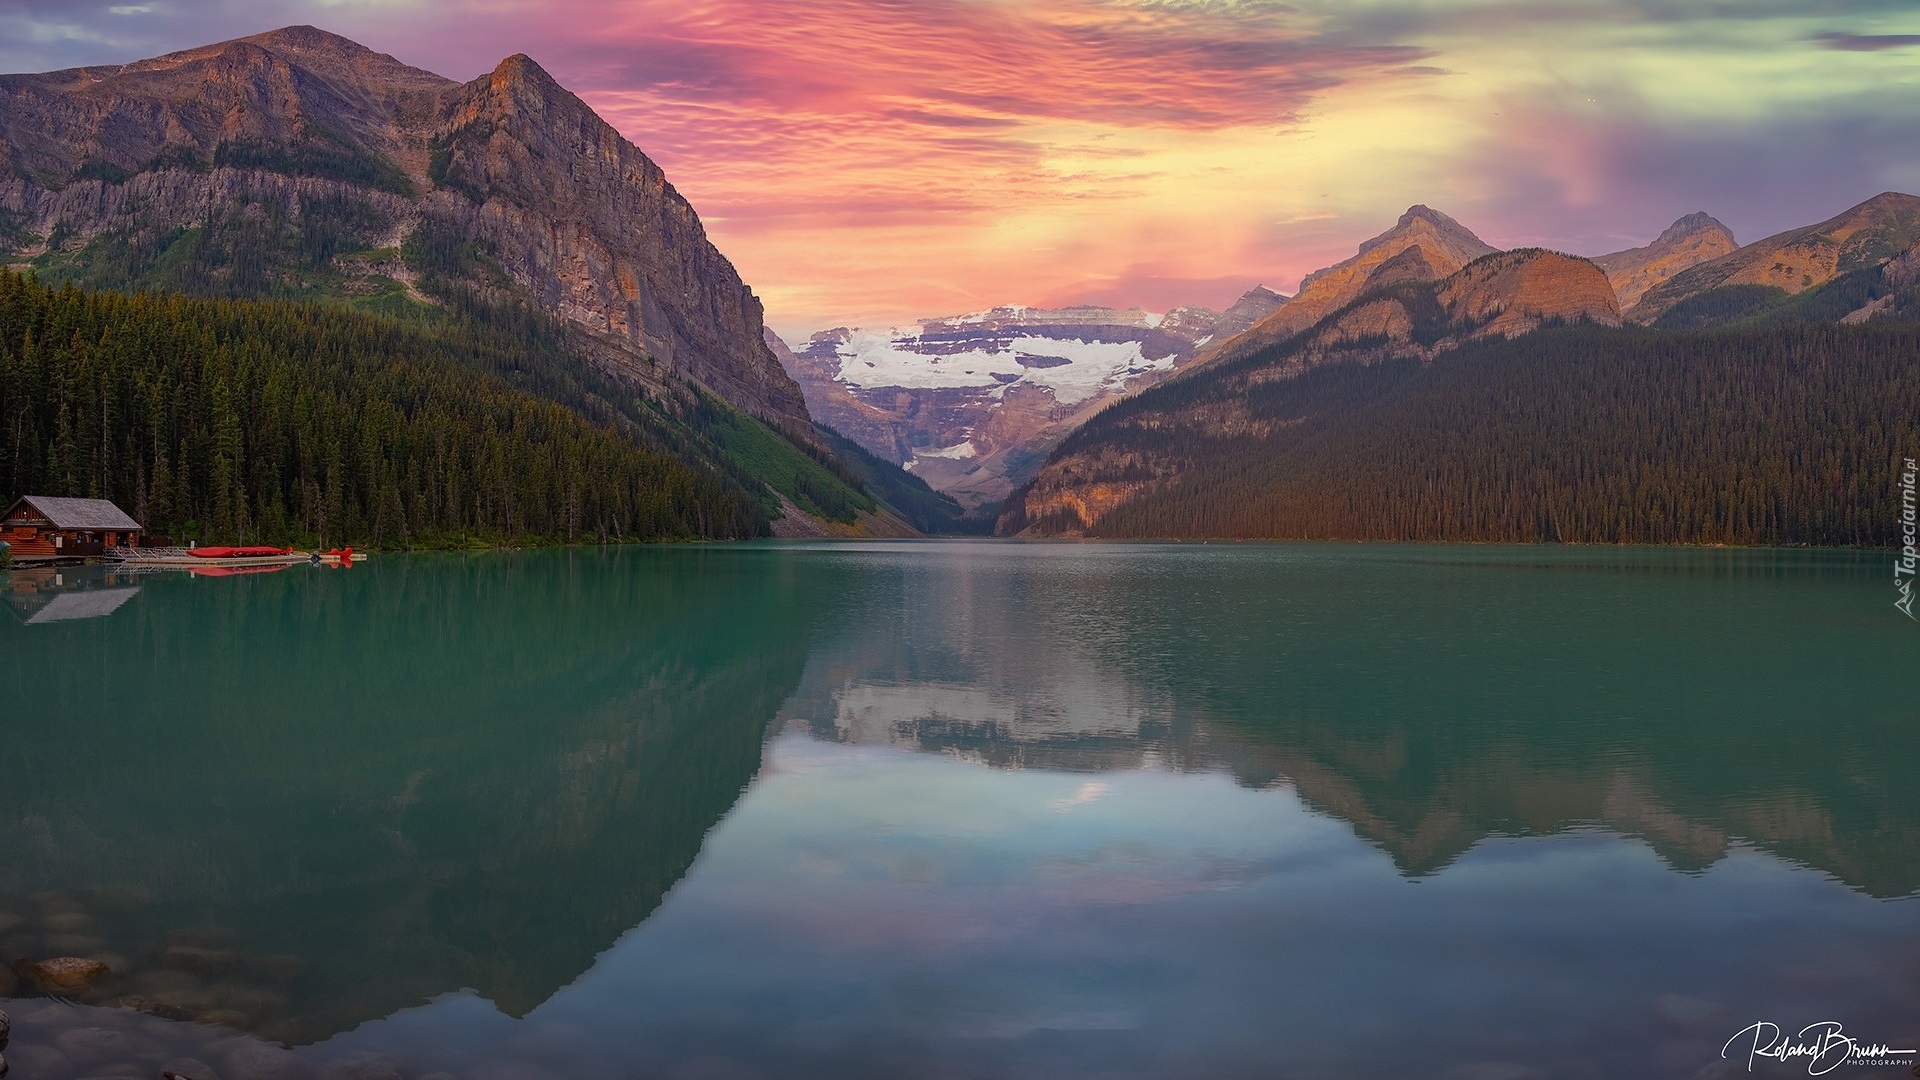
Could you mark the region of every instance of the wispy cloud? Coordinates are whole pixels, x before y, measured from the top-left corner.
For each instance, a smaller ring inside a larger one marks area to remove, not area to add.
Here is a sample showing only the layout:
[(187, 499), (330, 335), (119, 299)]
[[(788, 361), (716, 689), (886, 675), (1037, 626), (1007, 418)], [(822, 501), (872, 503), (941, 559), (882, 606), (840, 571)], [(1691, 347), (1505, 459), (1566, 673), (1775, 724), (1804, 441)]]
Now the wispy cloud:
[(1811, 39), (1829, 49), (1859, 52), (1876, 51), (1920, 45), (1920, 34), (1856, 34), (1833, 31), (1811, 34)]

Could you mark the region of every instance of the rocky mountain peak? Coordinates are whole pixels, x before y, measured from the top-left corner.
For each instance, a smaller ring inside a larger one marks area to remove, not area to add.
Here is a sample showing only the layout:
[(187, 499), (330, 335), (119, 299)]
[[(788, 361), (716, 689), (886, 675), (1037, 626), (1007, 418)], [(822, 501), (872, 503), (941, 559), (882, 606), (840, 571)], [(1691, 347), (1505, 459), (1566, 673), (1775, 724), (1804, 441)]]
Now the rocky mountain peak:
[(1719, 289), (1746, 285), (1777, 290), (1785, 296), (1821, 287), (1841, 275), (1878, 268), (1920, 241), (1920, 196), (1885, 191), (1822, 222), (1770, 236), (1691, 266), (1646, 290), (1635, 303), (1621, 298), (1631, 320), (1650, 324), (1681, 303)]
[(1606, 274), (1623, 309), (1630, 307), (1650, 290), (1695, 266), (1732, 252), (1739, 246), (1730, 230), (1706, 212), (1694, 212), (1679, 218), (1648, 245), (1600, 256), (1593, 260)]
[(285, 27), (246, 37), (237, 40), (278, 52), (285, 52), (307, 57), (355, 60), (365, 56), (379, 55), (372, 50), (349, 38), (309, 25), (304, 24)]
[(1274, 310), (1287, 302), (1289, 298), (1261, 285), (1257, 285), (1245, 293), (1220, 315), (1212, 328), (1213, 340), (1223, 341), (1243, 333)]
[(1910, 194), (1890, 190), (1881, 192), (1855, 207), (1853, 211), (1880, 211), (1893, 210), (1910, 212), (1920, 205), (1920, 198)]
[(1698, 211), (1682, 216), (1659, 235), (1655, 244), (1670, 244), (1675, 243), (1692, 234), (1716, 230), (1725, 233), (1728, 239), (1732, 239), (1731, 231), (1723, 224), (1704, 211)]
[(1204, 364), (1220, 357), (1243, 355), (1303, 331), (1373, 288), (1404, 281), (1434, 281), (1453, 273), (1474, 260), (1497, 251), (1450, 216), (1419, 203), (1402, 214), (1394, 226), (1362, 243), (1353, 257), (1305, 276), (1297, 294), (1271, 310), (1243, 333), (1220, 341), (1195, 362)]
[(1471, 233), (1456, 220), (1444, 213), (1422, 204), (1416, 204), (1409, 207), (1397, 221), (1396, 228), (1404, 229), (1412, 227), (1415, 222), (1423, 222), (1436, 229)]
[[(1442, 243), (1426, 245), (1473, 253), (1469, 259), (1495, 250), (1450, 216), (1421, 204), (1415, 204), (1402, 214), (1393, 227), (1361, 244), (1356, 255), (1356, 260), (1382, 248), (1387, 248), (1386, 258), (1396, 255), (1408, 246), (1432, 238), (1438, 238)], [(1303, 293), (1308, 283), (1323, 275), (1349, 264), (1342, 263), (1308, 276), (1302, 283)]]
[(495, 87), (516, 84), (525, 84), (542, 92), (561, 91), (559, 85), (545, 69), (525, 53), (517, 53), (504, 59), (498, 64), (489, 77)]

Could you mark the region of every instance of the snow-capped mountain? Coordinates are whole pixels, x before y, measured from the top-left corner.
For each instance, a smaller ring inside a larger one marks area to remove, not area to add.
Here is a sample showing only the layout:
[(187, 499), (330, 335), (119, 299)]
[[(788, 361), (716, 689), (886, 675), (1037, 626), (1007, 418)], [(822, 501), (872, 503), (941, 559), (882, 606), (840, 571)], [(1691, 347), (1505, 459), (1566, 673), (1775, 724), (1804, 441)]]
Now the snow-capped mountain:
[(909, 469), (970, 508), (998, 502), (1033, 473), (1058, 441), (1107, 403), (1166, 379), (1211, 342), (1242, 331), (1286, 299), (1257, 286), (1224, 313), (1187, 305), (1163, 314), (1090, 306), (1049, 309), (1009, 307), (889, 329), (839, 328), (815, 334), (796, 350), (769, 334), (769, 344), (802, 388), (811, 415), (880, 456)]

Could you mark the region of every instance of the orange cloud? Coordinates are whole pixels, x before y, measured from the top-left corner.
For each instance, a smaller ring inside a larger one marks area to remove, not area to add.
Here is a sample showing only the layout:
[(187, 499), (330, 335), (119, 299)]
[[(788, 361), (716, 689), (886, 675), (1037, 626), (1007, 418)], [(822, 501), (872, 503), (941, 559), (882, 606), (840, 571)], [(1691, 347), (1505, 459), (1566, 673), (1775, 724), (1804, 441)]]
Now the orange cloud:
[(1768, 0), (1702, 5), (1581, 0), (493, 0), (189, 0), (150, 5), (98, 0), (20, 0), (0, 6), (0, 69), (120, 62), (291, 23), (313, 22), (450, 77), (473, 78), (510, 53), (528, 52), (661, 163), (788, 335), (840, 323), (881, 324), (1008, 303), (1225, 304), (1257, 281), (1287, 291), (1304, 273), (1341, 259), (1415, 201), (1445, 209), (1497, 245), (1529, 243), (1594, 253), (1645, 241), (1681, 213), (1706, 208), (1747, 238), (1819, 219), (1882, 189), (1920, 190), (1920, 123), (1911, 112), (1920, 12), (1895, 0)]
[[(1227, 132), (1276, 131), (1295, 125), (1316, 95), (1345, 84), (1402, 74), (1429, 55), (1422, 48), (1317, 45), (1314, 22), (1283, 5), (1049, 0), (1040, 4), (990, 0), (840, 0), (775, 6), (750, 0), (701, 0), (673, 10), (635, 4), (606, 15), (593, 43), (562, 44), (558, 65), (584, 97), (667, 168), (745, 275), (766, 297), (776, 326), (895, 319), (1005, 302), (1038, 302), (1088, 274), (1119, 273), (1143, 254), (1130, 249), (1169, 183), (1168, 155), (1190, 164), (1195, 146)], [(1224, 303), (1252, 284), (1197, 266), (1165, 269), (1175, 278), (1214, 280), (1208, 295), (1181, 299)], [(1218, 244), (1206, 244), (1197, 258), (1227, 254)]]

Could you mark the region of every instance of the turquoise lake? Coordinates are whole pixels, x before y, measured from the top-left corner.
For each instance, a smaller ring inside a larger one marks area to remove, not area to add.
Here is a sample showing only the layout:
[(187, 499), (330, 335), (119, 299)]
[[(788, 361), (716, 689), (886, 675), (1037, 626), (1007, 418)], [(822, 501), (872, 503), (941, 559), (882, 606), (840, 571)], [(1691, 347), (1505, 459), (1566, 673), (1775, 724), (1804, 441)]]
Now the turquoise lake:
[[(0, 1007), (13, 1015), (10, 1080), (154, 1075), (167, 1056), (199, 1059), (221, 1076), (838, 1078), (1435, 1077), (1455, 1080), (1810, 1075), (1809, 1062), (1752, 1057), (1738, 1035), (1750, 1025), (1835, 1023), (1859, 1041), (1920, 1048), (1920, 627), (1898, 612), (1885, 553), (1305, 544), (1127, 545), (933, 542), (627, 548), (378, 557), (358, 567), (229, 576), (16, 570), (0, 618), (0, 961)], [(101, 959), (113, 974), (60, 1002), (40, 993), (26, 964), (55, 955)], [(1907, 1076), (1913, 1056), (1824, 1075)], [(267, 1069), (262, 1042), (293, 1048)]]

